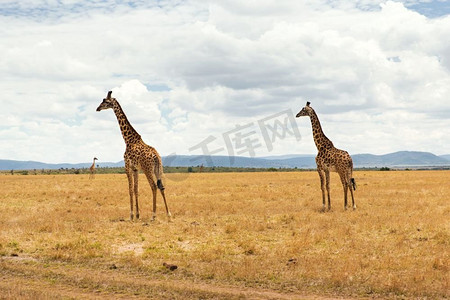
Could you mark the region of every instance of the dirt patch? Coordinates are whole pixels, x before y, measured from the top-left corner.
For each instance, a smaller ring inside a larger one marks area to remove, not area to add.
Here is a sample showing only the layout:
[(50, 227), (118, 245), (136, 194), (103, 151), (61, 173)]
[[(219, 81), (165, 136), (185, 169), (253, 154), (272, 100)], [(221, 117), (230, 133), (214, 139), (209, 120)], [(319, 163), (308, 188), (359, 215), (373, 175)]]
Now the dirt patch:
[(124, 272), (124, 270), (104, 270), (94, 269), (87, 266), (54, 263), (50, 265), (36, 261), (31, 264), (21, 261), (4, 260), (0, 266), (0, 294), (7, 295), (11, 298), (32, 298), (37, 299), (60, 298), (107, 299), (113, 298), (118, 299), (170, 299), (317, 299), (321, 300), (337, 298), (332, 298), (292, 293), (285, 293), (264, 289), (220, 285), (194, 282), (187, 280), (172, 279), (168, 278), (162, 279), (152, 278), (146, 275), (141, 275)]
[(144, 252), (143, 244), (141, 243), (133, 243), (129, 244), (126, 244), (118, 246), (117, 246), (116, 250), (118, 254), (122, 254), (124, 253), (131, 252), (138, 256), (141, 256)]

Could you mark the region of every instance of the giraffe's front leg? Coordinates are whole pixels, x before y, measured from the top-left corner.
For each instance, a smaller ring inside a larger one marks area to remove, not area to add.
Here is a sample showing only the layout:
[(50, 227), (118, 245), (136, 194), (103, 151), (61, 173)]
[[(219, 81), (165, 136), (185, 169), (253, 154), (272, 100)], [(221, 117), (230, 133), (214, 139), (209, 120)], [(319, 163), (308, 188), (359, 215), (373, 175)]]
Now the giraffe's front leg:
[(136, 219), (139, 219), (140, 215), (139, 211), (138, 196), (138, 180), (139, 172), (136, 168), (135, 170), (133, 170), (134, 187), (134, 191), (136, 206)]
[(134, 216), (133, 211), (133, 176), (130, 169), (126, 165), (126, 172), (128, 180), (129, 187), (130, 205), (130, 220), (132, 221)]
[(325, 212), (325, 177), (324, 172), (322, 170), (318, 169), (318, 173), (319, 173), (321, 187), (322, 195), (323, 204), (322, 211)]

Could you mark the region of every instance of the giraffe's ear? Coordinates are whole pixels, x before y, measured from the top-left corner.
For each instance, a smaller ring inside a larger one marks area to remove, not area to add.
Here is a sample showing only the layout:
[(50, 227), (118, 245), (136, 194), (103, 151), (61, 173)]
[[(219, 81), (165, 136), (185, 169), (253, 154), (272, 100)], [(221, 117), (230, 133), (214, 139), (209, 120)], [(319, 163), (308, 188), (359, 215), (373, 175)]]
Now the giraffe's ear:
[(110, 99), (111, 97), (112, 91), (109, 91), (107, 95), (107, 99)]
[(310, 102), (307, 102), (306, 105), (308, 108), (310, 106)]

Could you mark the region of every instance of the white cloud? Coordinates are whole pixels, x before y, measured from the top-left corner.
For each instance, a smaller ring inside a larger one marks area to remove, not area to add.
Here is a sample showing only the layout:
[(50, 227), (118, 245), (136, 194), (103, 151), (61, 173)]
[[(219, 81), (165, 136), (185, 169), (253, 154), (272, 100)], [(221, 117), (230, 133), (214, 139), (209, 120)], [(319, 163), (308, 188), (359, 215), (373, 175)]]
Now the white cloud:
[[(309, 99), (321, 118), (325, 132), (338, 146), (352, 153), (384, 153), (399, 150), (423, 150), (439, 154), (448, 153), (449, 145), (445, 136), (449, 127), (450, 103), (446, 98), (450, 91), (450, 44), (446, 42), (450, 32), (450, 17), (430, 19), (408, 8), (421, 2), (363, 1), (321, 1), (307, 3), (300, 1), (136, 1), (133, 6), (121, 1), (1, 1), (0, 18), (0, 65), (2, 100), (0, 135), (7, 144), (0, 149), (0, 158), (32, 159), (50, 162), (71, 162), (90, 161), (92, 155), (101, 156), (103, 161), (119, 161), (125, 147), (113, 111), (97, 113), (95, 109), (109, 90), (118, 99), (131, 122), (146, 142), (156, 147), (163, 156), (172, 153), (189, 154), (189, 149), (211, 135), (217, 138), (215, 146), (223, 145), (222, 134), (233, 129), (236, 124), (245, 125), (287, 109), (297, 112)], [(271, 154), (261, 146), (256, 155), (315, 152), (309, 121), (296, 119), (303, 139), (299, 142), (289, 138), (277, 142)]]

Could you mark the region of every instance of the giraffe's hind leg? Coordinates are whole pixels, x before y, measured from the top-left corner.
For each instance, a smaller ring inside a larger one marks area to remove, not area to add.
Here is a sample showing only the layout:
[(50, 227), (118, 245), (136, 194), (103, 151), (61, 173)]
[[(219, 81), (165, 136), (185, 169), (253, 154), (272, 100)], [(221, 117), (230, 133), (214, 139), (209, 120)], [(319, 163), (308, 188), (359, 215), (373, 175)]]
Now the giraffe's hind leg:
[(154, 181), (149, 179), (149, 183), (151, 187), (152, 191), (153, 203), (153, 209), (152, 216), (151, 220), (154, 221), (156, 218), (156, 202), (157, 192), (157, 188), (154, 182), (152, 182)]
[(167, 205), (164, 193), (164, 188), (161, 183), (158, 179), (156, 184), (153, 174), (149, 172), (145, 172), (145, 174), (152, 190), (153, 202), (153, 208), (152, 219), (150, 220), (154, 221), (156, 218), (156, 207), (157, 189), (159, 188), (163, 197), (165, 205), (166, 205), (166, 211), (167, 209)]
[(348, 186), (347, 177), (346, 179), (345, 175), (339, 174), (340, 176), (343, 188), (344, 196), (344, 209), (347, 210), (348, 203), (348, 199), (347, 197), (349, 185)]
[(353, 178), (351, 178), (351, 183), (349, 187), (350, 192), (351, 194), (352, 200), (352, 204), (353, 210), (356, 210), (356, 206), (354, 198), (353, 190), (356, 190), (356, 186), (355, 179)]
[(167, 215), (170, 221), (171, 217), (171, 214), (169, 210), (165, 194), (165, 188), (161, 179), (157, 179), (157, 186), (160, 191), (163, 198), (166, 210)]
[(167, 203), (164, 189), (160, 189), (161, 194), (163, 198), (166, 210), (167, 215), (169, 219), (170, 221), (172, 216), (171, 214), (168, 207)]

